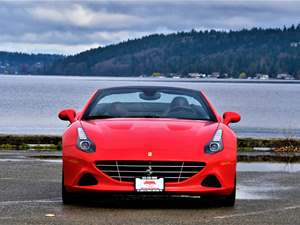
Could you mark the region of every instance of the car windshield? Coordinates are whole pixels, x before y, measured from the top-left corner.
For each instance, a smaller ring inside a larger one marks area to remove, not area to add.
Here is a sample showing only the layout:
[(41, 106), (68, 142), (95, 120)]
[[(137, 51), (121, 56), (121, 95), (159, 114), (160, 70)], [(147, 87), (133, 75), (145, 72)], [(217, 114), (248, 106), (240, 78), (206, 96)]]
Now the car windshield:
[(215, 120), (214, 116), (200, 92), (186, 89), (175, 88), (155, 87), (131, 88), (117, 88), (105, 89), (98, 92), (92, 101), (92, 102), (84, 114), (83, 119), (87, 120), (92, 119), (121, 118), (173, 118), (180, 119), (203, 120)]

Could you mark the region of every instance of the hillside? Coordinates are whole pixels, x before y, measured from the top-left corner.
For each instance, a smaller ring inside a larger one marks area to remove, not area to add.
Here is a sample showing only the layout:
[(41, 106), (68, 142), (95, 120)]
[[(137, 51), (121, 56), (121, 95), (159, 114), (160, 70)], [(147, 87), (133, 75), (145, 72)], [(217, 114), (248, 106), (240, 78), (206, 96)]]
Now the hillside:
[(166, 35), (160, 34), (156, 34), (116, 44), (89, 50), (73, 56), (64, 57), (59, 55), (13, 53), (0, 52), (0, 73), (19, 74), (75, 75), (109, 76), (149, 76), (157, 72), (165, 75), (174, 74), (186, 75), (189, 73), (201, 73), (210, 74), (215, 73), (223, 75), (227, 73), (229, 77), (250, 76), (254, 77), (256, 73), (267, 74), (274, 78), (281, 73), (288, 73), (300, 79), (300, 25), (282, 29), (264, 29), (254, 28), (250, 30), (232, 31), (228, 32), (222, 31), (200, 31), (182, 32)]
[(59, 55), (41, 54), (31, 54), (17, 53), (1, 52), (0, 50), (0, 73), (5, 74), (44, 74), (46, 70), (50, 66), (51, 66), (54, 61), (62, 58), (64, 57)]
[(150, 75), (155, 72), (165, 73), (163, 74), (176, 73), (185, 74), (195, 72), (208, 74), (213, 72), (226, 73), (233, 77), (238, 77), (243, 71), (249, 76), (253, 76), (257, 73), (268, 74), (273, 77), (280, 73), (289, 73), (295, 76), (300, 75), (300, 26), (281, 29), (262, 29), (254, 28), (250, 30), (232, 31), (228, 32), (214, 31), (200, 31), (182, 32), (168, 35), (158, 34), (147, 36), (140, 39), (131, 40), (117, 44), (86, 51), (74, 56), (70, 56), (54, 63), (46, 73), (51, 74), (84, 75), (111, 76), (137, 76), (143, 74)]

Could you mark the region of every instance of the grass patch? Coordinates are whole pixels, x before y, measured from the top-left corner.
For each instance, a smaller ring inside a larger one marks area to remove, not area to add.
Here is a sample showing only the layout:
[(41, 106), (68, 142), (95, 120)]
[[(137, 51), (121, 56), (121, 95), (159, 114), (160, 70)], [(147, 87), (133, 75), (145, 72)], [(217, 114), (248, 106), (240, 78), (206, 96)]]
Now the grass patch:
[(13, 150), (17, 148), (17, 146), (15, 145), (10, 144), (6, 143), (7, 144), (0, 144), (0, 150)]
[(249, 152), (253, 151), (253, 147), (239, 147), (238, 150), (240, 152)]
[(61, 150), (61, 137), (56, 136), (34, 135), (29, 136), (25, 135), (26, 136), (16, 135), (0, 135), (0, 150), (28, 150), (49, 151), (56, 151)]
[(0, 135), (0, 145), (3, 144), (7, 144), (7, 143), (16, 145), (29, 144), (53, 144), (58, 145), (61, 141), (61, 137), (57, 136), (38, 135)]

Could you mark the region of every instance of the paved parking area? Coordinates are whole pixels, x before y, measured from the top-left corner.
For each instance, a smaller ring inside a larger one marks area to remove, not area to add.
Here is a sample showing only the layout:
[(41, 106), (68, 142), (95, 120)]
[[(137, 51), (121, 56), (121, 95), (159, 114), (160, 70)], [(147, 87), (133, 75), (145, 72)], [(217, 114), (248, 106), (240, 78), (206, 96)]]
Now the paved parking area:
[(150, 199), (146, 198), (122, 198), (116, 197), (104, 200), (98, 199), (77, 205), (67, 206), (63, 205), (60, 197), (61, 187), (61, 160), (43, 160), (27, 158), (21, 154), (0, 154), (0, 224), (6, 225), (23, 224), (107, 224), (169, 224), (173, 225), (180, 224), (246, 224), (300, 224), (300, 170), (289, 169), (288, 165), (279, 164), (280, 170), (277, 165), (261, 164), (239, 164), (238, 177), (238, 199), (235, 208), (218, 208), (200, 201), (200, 199), (183, 197)]

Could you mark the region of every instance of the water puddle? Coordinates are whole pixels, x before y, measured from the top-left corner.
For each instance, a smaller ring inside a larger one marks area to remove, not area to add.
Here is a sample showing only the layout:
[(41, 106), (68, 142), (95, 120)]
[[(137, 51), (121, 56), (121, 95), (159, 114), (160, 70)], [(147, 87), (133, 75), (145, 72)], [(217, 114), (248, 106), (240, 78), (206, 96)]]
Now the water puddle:
[(285, 187), (277, 185), (270, 183), (262, 183), (264, 184), (254, 185), (255, 186), (249, 185), (237, 185), (237, 196), (236, 194), (237, 199), (248, 199), (246, 200), (254, 199), (252, 200), (259, 199), (279, 199), (280, 197), (279, 192), (288, 191), (292, 189), (292, 187)]
[[(242, 173), (238, 182), (237, 189), (237, 199), (248, 199), (246, 200), (254, 199), (277, 199), (281, 198), (286, 195), (283, 193), (289, 192), (296, 187), (291, 184), (281, 185), (280, 181), (284, 175), (281, 173), (295, 173), (300, 172), (300, 163), (284, 163), (262, 162), (239, 162), (237, 165), (237, 171)], [(245, 172), (260, 172), (260, 175), (254, 175), (248, 174), (249, 177), (245, 177), (247, 173)], [(267, 173), (273, 172), (272, 176)]]
[(40, 161), (54, 163), (62, 163), (62, 159), (41, 159)]
[(260, 162), (239, 162), (237, 165), (237, 171), (240, 172), (287, 172), (289, 173), (300, 172), (300, 163), (280, 163)]
[(4, 159), (0, 159), (0, 162), (16, 162), (31, 161), (36, 161), (32, 159), (27, 159), (23, 158), (25, 159), (13, 158), (2, 158)]

